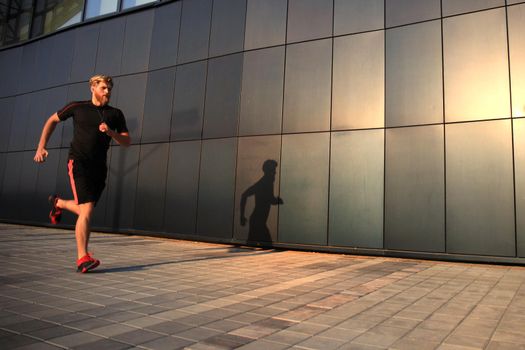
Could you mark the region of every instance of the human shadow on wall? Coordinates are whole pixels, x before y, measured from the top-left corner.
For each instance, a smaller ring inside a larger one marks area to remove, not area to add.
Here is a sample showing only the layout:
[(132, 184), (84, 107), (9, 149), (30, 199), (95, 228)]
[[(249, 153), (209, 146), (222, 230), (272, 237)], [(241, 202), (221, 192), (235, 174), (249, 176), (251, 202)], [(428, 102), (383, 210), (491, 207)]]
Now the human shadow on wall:
[(274, 192), (274, 185), (277, 165), (277, 161), (273, 160), (266, 160), (263, 164), (262, 168), (264, 175), (258, 181), (243, 192), (240, 203), (240, 222), (242, 226), (246, 225), (245, 209), (247, 198), (254, 195), (255, 201), (255, 207), (249, 218), (249, 226), (248, 241), (261, 242), (272, 242), (270, 231), (267, 226), (267, 221), (270, 213), (271, 205), (276, 205), (283, 204), (283, 200), (279, 197), (275, 197)]

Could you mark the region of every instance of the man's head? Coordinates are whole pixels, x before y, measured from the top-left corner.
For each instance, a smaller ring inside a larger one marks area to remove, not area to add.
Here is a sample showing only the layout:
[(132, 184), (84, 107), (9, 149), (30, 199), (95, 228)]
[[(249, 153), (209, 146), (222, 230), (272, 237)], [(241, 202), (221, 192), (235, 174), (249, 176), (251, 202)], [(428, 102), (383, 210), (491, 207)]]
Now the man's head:
[(90, 85), (90, 89), (92, 93), (92, 102), (96, 105), (102, 106), (108, 103), (111, 96), (111, 91), (113, 87), (113, 82), (111, 77), (103, 75), (96, 75), (91, 77), (89, 81)]

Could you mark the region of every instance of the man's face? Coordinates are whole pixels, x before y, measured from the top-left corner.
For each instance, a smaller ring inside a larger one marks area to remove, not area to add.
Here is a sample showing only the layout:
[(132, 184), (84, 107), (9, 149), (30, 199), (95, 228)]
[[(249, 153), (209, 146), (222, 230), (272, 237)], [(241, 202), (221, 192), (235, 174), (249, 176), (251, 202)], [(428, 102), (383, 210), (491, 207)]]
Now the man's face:
[(92, 85), (91, 89), (93, 98), (100, 103), (101, 107), (102, 106), (108, 103), (111, 96), (111, 87), (108, 86), (107, 83), (102, 81), (97, 84), (93, 85)]

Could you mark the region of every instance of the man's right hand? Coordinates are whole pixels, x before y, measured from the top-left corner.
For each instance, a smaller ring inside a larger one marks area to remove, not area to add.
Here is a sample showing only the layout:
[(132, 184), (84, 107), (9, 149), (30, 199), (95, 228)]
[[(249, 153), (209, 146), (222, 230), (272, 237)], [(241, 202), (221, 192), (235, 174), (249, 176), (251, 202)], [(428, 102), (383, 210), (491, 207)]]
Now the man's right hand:
[(34, 157), (34, 161), (38, 163), (45, 162), (46, 159), (48, 155), (48, 151), (44, 148), (38, 148), (36, 152)]

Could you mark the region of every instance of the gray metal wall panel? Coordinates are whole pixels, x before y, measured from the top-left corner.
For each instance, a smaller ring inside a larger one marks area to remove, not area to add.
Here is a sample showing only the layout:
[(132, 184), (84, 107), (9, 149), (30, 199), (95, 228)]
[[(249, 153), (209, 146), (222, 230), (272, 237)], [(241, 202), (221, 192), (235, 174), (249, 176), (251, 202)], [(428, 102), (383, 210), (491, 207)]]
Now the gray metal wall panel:
[(286, 36), (287, 8), (287, 0), (267, 0), (263, 1), (257, 0), (248, 0), (247, 7), (245, 37), (244, 47), (246, 50), (284, 44)]
[(233, 223), (235, 180), (235, 169), (237, 145), (237, 139), (225, 139), (207, 140), (203, 141), (202, 147), (201, 166), (199, 184), (198, 210), (197, 223), (197, 234), (201, 236), (224, 238), (231, 238), (233, 233)]
[(37, 76), (37, 59), (38, 47), (40, 42), (36, 41), (25, 45), (22, 48), (22, 52), (20, 64), (20, 75), (16, 81), (18, 88), (18, 92), (22, 93), (34, 90), (35, 80), (34, 78)]
[(15, 109), (16, 100), (15, 96), (10, 98), (6, 98), (0, 99), (0, 152), (4, 152), (8, 150), (10, 136), (11, 132), (11, 126), (13, 118), (13, 114)]
[(49, 53), (51, 58), (51, 63), (50, 67), (40, 64), (41, 69), (49, 71), (49, 77), (46, 79), (44, 87), (52, 87), (65, 84), (70, 81), (70, 77), (74, 55), (74, 50), (72, 50), (75, 44), (75, 31), (67, 31), (43, 40), (51, 40), (51, 52)]
[(384, 31), (375, 32), (341, 37), (334, 39), (334, 46), (332, 102), (332, 130), (384, 127), (384, 87), (385, 83), (384, 54)]
[[(32, 80), (31, 89), (32, 91), (42, 89), (51, 86), (51, 72), (53, 69), (54, 62), (53, 51), (53, 41), (54, 37), (49, 37), (40, 40), (36, 42), (38, 48), (36, 54), (37, 55), (35, 63), (34, 74), (31, 78)], [(69, 74), (69, 70), (67, 73)]]
[(87, 26), (80, 27), (75, 30), (75, 39), (70, 77), (70, 81), (73, 82), (87, 81), (90, 77), (94, 75), (97, 52), (98, 42), (100, 31), (100, 23), (95, 23)]
[(6, 162), (8, 154), (0, 152), (0, 214), (0, 218), (2, 218), (2, 212), (3, 210), (1, 208), (5, 205), (3, 195), (3, 193), (4, 175), (7, 167)]
[[(239, 139), (239, 150), (237, 158), (237, 169), (235, 199), (234, 238), (241, 241), (264, 242), (277, 242), (278, 207), (281, 139), (280, 135), (272, 136), (252, 137)], [(244, 206), (244, 219), (242, 219), (241, 210)]]
[(384, 130), (364, 130), (362, 131), (340, 132), (332, 134), (330, 177), (329, 245), (374, 248), (383, 248), (383, 209), (384, 187)]
[(442, 8), (443, 16), (455, 15), (457, 14), (481, 10), (494, 7), (501, 6), (505, 6), (505, 0), (464, 0), (460, 1), (454, 0), (442, 0)]
[(443, 24), (445, 115), (447, 122), (507, 117), (510, 115), (509, 77), (508, 62), (505, 9), (496, 9), (462, 16), (458, 16), (444, 19)]
[(158, 144), (141, 145), (140, 152), (140, 160), (138, 174), (137, 188), (134, 220), (134, 227), (138, 229), (160, 231), (164, 231), (164, 221), (165, 201), (169, 144), (167, 143), (156, 143)]
[(195, 234), (196, 230), (197, 207), (200, 163), (201, 141), (188, 141), (170, 143), (168, 168), (166, 188), (166, 200), (164, 216), (164, 223), (166, 231), (183, 234)]
[(5, 153), (5, 169), (3, 178), (2, 189), (0, 200), (0, 217), (4, 219), (15, 219), (17, 214), (19, 213), (19, 191), (20, 175), (22, 170), (23, 158), (23, 152)]
[(175, 65), (177, 61), (177, 57), (179, 42), (179, 35), (181, 19), (182, 1), (177, 1), (164, 6), (159, 7), (155, 9), (154, 21), (149, 60), (149, 69), (157, 69)]
[(18, 174), (19, 178), (19, 182), (18, 195), (16, 201), (13, 202), (17, 210), (16, 211), (15, 218), (19, 220), (30, 221), (34, 221), (35, 219), (34, 214), (38, 206), (35, 200), (38, 172), (38, 164), (33, 161), (34, 151), (27, 151), (21, 153), (22, 161), (21, 172)]
[(332, 39), (324, 40), (291, 45), (287, 47), (285, 82), (283, 120), (283, 132), (289, 132), (321, 131), (330, 129), (330, 117), (331, 89)]
[(267, 134), (277, 134), (281, 132), (282, 120), (282, 109), (284, 81), (284, 63), (285, 51), (284, 47), (276, 47), (267, 49), (248, 52), (244, 54), (244, 59), (242, 79), (239, 135)]
[(210, 39), (209, 56), (218, 56), (241, 51), (243, 50), (244, 42), (245, 19), (246, 13), (246, 0), (214, 0), (211, 27)]
[(122, 61), (121, 74), (127, 74), (146, 71), (149, 65), (150, 48), (154, 19), (154, 13), (153, 9), (148, 11), (142, 11), (126, 16), (126, 22), (124, 40), (122, 55)]
[(380, 29), (384, 28), (384, 0), (334, 0), (334, 35), (340, 35)]
[(118, 75), (121, 71), (122, 51), (123, 51), (126, 17), (120, 17), (102, 22), (100, 28), (100, 34), (98, 42), (97, 57), (95, 69), (96, 72), (104, 72), (100, 74), (113, 75)]
[(142, 135), (141, 142), (165, 142), (170, 140), (170, 129), (175, 80), (175, 68), (169, 69), (159, 70), (148, 73), (148, 78), (142, 128)]
[(3, 78), (3, 82), (0, 86), (0, 97), (8, 96), (12, 96), (18, 93), (19, 83), (20, 85), (21, 67), (21, 60), (23, 51), (23, 47), (14, 48), (0, 51), (0, 73)]
[(386, 120), (387, 126), (400, 126), (437, 123), (443, 122), (443, 87), (442, 70), (441, 21), (433, 21), (387, 30), (386, 35)]
[(29, 101), (28, 100), (29, 106), (28, 119), (24, 126), (26, 130), (25, 135), (24, 149), (27, 150), (36, 149), (38, 145), (44, 123), (49, 116), (45, 116), (42, 112), (46, 103), (47, 93), (48, 90), (43, 90), (30, 94)]
[(508, 23), (510, 59), (512, 102), (512, 116), (514, 117), (525, 116), (525, 45), (522, 44), (525, 42), (525, 4), (522, 5), (514, 6), (508, 8)]
[(145, 101), (147, 81), (147, 73), (120, 77), (118, 80), (119, 86), (118, 94), (116, 95), (117, 99), (115, 106), (116, 107), (122, 110), (125, 116), (132, 143), (135, 144), (139, 143), (141, 139), (143, 119), (145, 105)]
[(206, 102), (204, 116), (203, 138), (229, 137), (237, 135), (240, 105), (240, 94), (242, 74), (242, 70), (243, 54), (237, 54), (209, 60), (208, 67), (208, 74), (206, 90)]
[(445, 252), (445, 242), (444, 175), (444, 145), (443, 126), (424, 126), (419, 127), (388, 129), (386, 133), (385, 227), (385, 248), (407, 250), (435, 252)]
[(289, 0), (288, 7), (287, 43), (296, 42), (327, 37), (332, 36), (333, 8), (333, 0)]
[[(56, 180), (56, 194), (61, 198), (66, 200), (70, 200), (74, 199), (69, 176), (68, 175), (68, 148), (63, 148), (58, 151), (59, 152), (57, 156), (59, 158), (58, 163), (57, 175)], [(60, 225), (74, 225), (77, 217), (73, 214), (64, 210)], [(49, 224), (49, 218), (44, 222)], [(47, 212), (49, 215), (49, 206)]]
[(386, 7), (385, 11), (386, 15), (386, 26), (390, 27), (423, 21), (440, 18), (441, 14), (441, 0), (386, 0)]
[(446, 162), (447, 232), (447, 252), (458, 253), (503, 256), (515, 256), (515, 230), (511, 124), (510, 120), (482, 122), (446, 125)]
[(12, 120), (11, 125), (9, 140), (8, 151), (19, 151), (24, 150), (25, 142), (25, 138), (27, 127), (29, 121), (30, 115), (29, 116), (31, 100), (34, 94), (27, 94), (23, 95), (20, 95), (16, 97)]
[(280, 194), (284, 203), (279, 209), (279, 242), (323, 245), (327, 244), (328, 197), (329, 167), (329, 141), (330, 135), (326, 133), (317, 133), (313, 134), (307, 134), (287, 135), (283, 136), (281, 171)]
[(513, 121), (514, 136), (515, 176), (516, 205), (517, 237), (517, 248), (518, 256), (525, 257), (525, 119), (520, 118)]
[(183, 0), (182, 5), (182, 10), (181, 25), (179, 41), (178, 63), (183, 63), (203, 59), (208, 56), (209, 37), (210, 33), (212, 6), (212, 0)]
[(207, 61), (203, 61), (186, 65), (178, 66), (176, 72), (176, 76), (171, 128), (171, 140), (188, 140), (201, 138), (203, 126), (204, 105), (206, 89)]
[[(45, 91), (45, 99), (43, 105), (40, 105), (38, 110), (34, 112), (39, 118), (37, 125), (39, 130), (33, 147), (37, 147), (40, 135), (42, 131), (45, 122), (49, 117), (55, 113), (67, 103), (68, 93), (68, 86), (62, 86)], [(48, 148), (60, 147), (62, 143), (62, 138), (64, 123), (59, 123), (56, 127), (47, 144)]]
[[(49, 154), (45, 162), (38, 164), (38, 176), (36, 184), (36, 190), (34, 196), (34, 210), (32, 214), (31, 220), (45, 223), (49, 223), (49, 209), (48, 196), (57, 193), (56, 185), (57, 185), (58, 168), (60, 161), (60, 149), (48, 149)], [(30, 153), (34, 156), (34, 151)], [(59, 169), (64, 171), (64, 169)]]
[(135, 209), (135, 202), (137, 187), (137, 179), (140, 150), (140, 146), (133, 145), (127, 148), (117, 146), (111, 147), (111, 161), (109, 166), (108, 185), (107, 191), (108, 191), (106, 219), (106, 225), (116, 230), (133, 228)]

